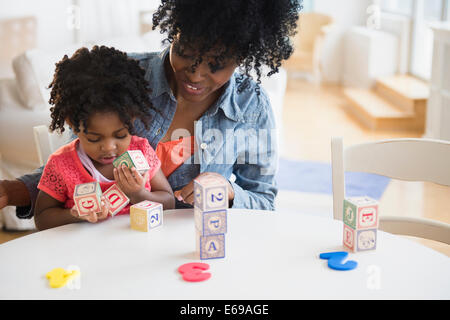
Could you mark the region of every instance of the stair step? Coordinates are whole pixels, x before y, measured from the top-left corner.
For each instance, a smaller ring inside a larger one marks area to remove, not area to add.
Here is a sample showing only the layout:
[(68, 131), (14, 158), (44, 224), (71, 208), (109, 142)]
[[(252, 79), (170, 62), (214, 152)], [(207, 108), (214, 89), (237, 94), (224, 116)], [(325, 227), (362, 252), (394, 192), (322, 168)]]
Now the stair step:
[(407, 98), (414, 100), (421, 100), (429, 98), (430, 92), (429, 85), (425, 82), (412, 76), (408, 75), (396, 75), (394, 76), (385, 77), (377, 79), (377, 81), (386, 86), (397, 92)]
[(347, 88), (343, 90), (348, 98), (349, 98), (365, 109), (367, 113), (374, 117), (410, 117), (415, 115), (410, 112), (406, 112), (396, 107), (396, 106), (382, 98), (381, 96), (370, 90), (365, 89), (353, 88)]
[(398, 107), (406, 111), (414, 112), (416, 104), (424, 104), (429, 97), (430, 93), (429, 85), (425, 82), (409, 75), (396, 75), (394, 76), (383, 77), (376, 80), (375, 90), (387, 100), (391, 101), (393, 103)]
[(413, 112), (403, 110), (392, 103), (386, 100), (375, 91), (365, 89), (353, 88), (344, 88), (344, 94), (351, 103), (351, 109), (352, 113), (367, 126), (372, 129), (412, 129), (414, 130), (421, 129), (421, 125), (417, 123), (417, 120)]

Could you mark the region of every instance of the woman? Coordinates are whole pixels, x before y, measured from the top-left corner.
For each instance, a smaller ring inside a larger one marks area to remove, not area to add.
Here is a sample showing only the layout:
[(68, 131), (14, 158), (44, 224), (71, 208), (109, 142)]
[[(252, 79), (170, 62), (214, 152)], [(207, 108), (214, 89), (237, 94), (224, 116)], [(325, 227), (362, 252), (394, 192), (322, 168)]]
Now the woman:
[[(191, 206), (193, 202), (193, 179), (199, 176), (213, 175), (227, 182), (230, 207), (273, 210), (277, 190), (274, 179), (277, 160), (277, 150), (271, 133), (276, 125), (267, 95), (259, 86), (263, 65), (269, 68), (269, 75), (278, 72), (281, 62), (289, 57), (293, 50), (289, 37), (294, 34), (300, 8), (299, 1), (289, 0), (163, 0), (153, 18), (153, 24), (167, 34), (168, 48), (159, 53), (128, 55), (138, 60), (144, 69), (151, 88), (151, 100), (156, 109), (151, 127), (147, 130), (136, 121), (139, 135), (145, 137), (161, 157), (165, 157), (166, 174), (177, 200), (176, 207)], [(33, 206), (42, 169), (38, 169), (35, 173), (23, 176), (14, 181), (1, 181), (0, 186), (0, 208), (9, 205), (16, 205), (18, 217), (27, 218), (33, 216)], [(256, 74), (256, 82), (251, 77), (250, 72)], [(241, 73), (234, 73), (238, 67)], [(189, 151), (191, 144), (195, 150)]]

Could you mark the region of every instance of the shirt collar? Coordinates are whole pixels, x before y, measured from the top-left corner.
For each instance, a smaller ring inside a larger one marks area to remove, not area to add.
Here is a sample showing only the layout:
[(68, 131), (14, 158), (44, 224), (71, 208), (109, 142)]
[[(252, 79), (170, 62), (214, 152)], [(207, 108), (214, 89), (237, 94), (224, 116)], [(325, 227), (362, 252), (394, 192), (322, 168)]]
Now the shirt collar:
[(242, 120), (242, 112), (236, 100), (237, 91), (236, 88), (236, 78), (237, 74), (235, 72), (228, 82), (224, 86), (224, 91), (215, 104), (205, 113), (209, 116), (214, 116), (218, 111), (218, 109), (222, 109), (226, 117), (232, 120), (237, 121)]

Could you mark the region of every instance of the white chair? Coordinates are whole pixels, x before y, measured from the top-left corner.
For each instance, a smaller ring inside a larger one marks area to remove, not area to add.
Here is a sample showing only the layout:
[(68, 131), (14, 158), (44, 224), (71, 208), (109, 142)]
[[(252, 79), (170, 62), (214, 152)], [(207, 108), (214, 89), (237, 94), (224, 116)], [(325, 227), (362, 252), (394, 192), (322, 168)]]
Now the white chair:
[[(395, 179), (410, 181), (427, 181), (450, 187), (450, 142), (439, 140), (406, 138), (402, 139), (383, 140), (355, 145), (344, 148), (342, 137), (333, 137), (331, 142), (332, 166), (333, 212), (334, 219), (342, 220), (343, 201), (345, 197), (345, 182), (344, 171), (366, 172), (385, 176)], [(379, 229), (391, 233), (418, 237), (442, 242), (450, 244), (450, 224), (422, 218), (387, 216), (380, 216)]]
[(50, 133), (48, 127), (44, 125), (34, 126), (33, 129), (35, 143), (38, 154), (39, 161), (41, 166), (46, 163), (49, 156), (60, 147), (69, 141), (71, 134), (68, 128), (64, 131), (62, 135), (54, 133)]

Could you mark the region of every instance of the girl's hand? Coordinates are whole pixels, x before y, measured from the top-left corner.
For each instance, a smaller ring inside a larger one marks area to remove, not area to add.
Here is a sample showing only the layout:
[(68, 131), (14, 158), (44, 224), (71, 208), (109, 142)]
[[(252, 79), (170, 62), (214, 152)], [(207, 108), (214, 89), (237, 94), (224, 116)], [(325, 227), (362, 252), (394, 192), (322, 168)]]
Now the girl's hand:
[(95, 223), (102, 220), (106, 219), (109, 213), (109, 210), (110, 206), (108, 201), (107, 201), (102, 195), (101, 200), (102, 211), (97, 213), (93, 210), (90, 211), (88, 215), (83, 216), (79, 216), (76, 206), (73, 206), (70, 210), (70, 214), (78, 219), (87, 221), (91, 223)]
[(114, 172), (113, 172), (115, 180), (123, 192), (130, 198), (132, 198), (144, 190), (145, 190), (145, 185), (149, 178), (150, 170), (146, 172), (143, 177), (133, 166), (131, 169), (124, 165), (119, 168), (114, 168)]
[(211, 172), (202, 173), (180, 190), (175, 191), (174, 194), (175, 198), (188, 204), (193, 205), (194, 203), (194, 180), (199, 179), (206, 176), (214, 176), (215, 178), (223, 180), (223, 182), (227, 184), (228, 190), (228, 200), (231, 201), (234, 199), (234, 190), (232, 186), (228, 180), (219, 173)]

